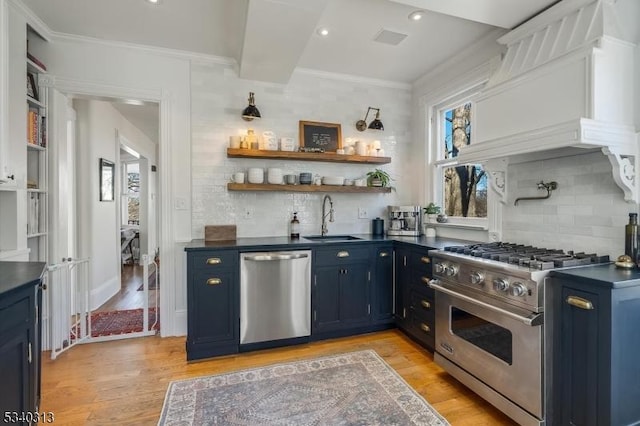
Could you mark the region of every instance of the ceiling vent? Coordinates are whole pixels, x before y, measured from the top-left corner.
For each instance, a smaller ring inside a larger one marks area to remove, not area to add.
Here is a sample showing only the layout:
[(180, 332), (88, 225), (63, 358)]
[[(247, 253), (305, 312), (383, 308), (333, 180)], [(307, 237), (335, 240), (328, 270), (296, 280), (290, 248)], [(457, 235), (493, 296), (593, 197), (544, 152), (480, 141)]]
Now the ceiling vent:
[(408, 35), (384, 29), (381, 29), (374, 38), (374, 42), (375, 41), (386, 44), (393, 45), (397, 45), (404, 40)]

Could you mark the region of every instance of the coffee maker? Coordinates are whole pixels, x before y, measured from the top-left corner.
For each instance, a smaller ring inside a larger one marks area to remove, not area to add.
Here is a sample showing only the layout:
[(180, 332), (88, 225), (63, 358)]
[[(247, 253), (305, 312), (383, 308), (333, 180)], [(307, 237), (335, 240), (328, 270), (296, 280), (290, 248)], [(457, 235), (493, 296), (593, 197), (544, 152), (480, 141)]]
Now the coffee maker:
[(418, 236), (422, 235), (422, 206), (388, 206), (388, 212), (390, 224), (387, 233), (388, 235), (397, 236)]

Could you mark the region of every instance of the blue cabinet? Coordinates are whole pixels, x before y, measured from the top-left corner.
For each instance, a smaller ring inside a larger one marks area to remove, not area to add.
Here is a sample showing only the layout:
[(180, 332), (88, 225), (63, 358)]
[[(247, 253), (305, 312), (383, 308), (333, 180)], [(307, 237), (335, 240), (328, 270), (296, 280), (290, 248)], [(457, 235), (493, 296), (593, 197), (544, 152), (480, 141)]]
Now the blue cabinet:
[(546, 291), (551, 291), (552, 311), (550, 332), (553, 337), (553, 425), (627, 425), (640, 423), (640, 387), (637, 382), (640, 377), (640, 273), (615, 270), (613, 264), (595, 267), (579, 268), (572, 272), (556, 272), (546, 287)]
[(428, 254), (429, 247), (398, 246), (396, 250), (396, 324), (407, 334), (423, 346), (433, 351), (435, 342), (435, 298), (434, 291), (427, 285), (432, 276), (431, 259)]
[[(40, 408), (40, 363), (41, 355), (40, 344), (41, 334), (40, 330), (42, 297), (41, 296), (41, 276), (45, 263), (27, 262), (15, 262), (15, 264), (0, 266), (0, 317), (0, 378), (0, 413), (34, 413)], [(16, 419), (15, 424), (29, 424)], [(23, 276), (28, 277), (21, 282)], [(14, 262), (0, 262), (4, 264)]]
[(188, 360), (191, 360), (238, 352), (239, 340), (239, 303), (238, 250), (208, 250), (206, 251), (187, 251), (187, 258), (188, 329), (186, 347)]
[(372, 308), (371, 317), (372, 324), (393, 324), (394, 320), (394, 290), (393, 267), (393, 244), (380, 244), (373, 247), (373, 258), (374, 270), (372, 288), (373, 287), (371, 304)]
[(347, 335), (349, 330), (365, 326), (369, 323), (371, 310), (369, 289), (371, 280), (370, 263), (370, 247), (365, 245), (360, 246), (346, 245), (332, 245), (331, 247), (314, 249), (312, 304), (313, 311), (312, 326), (312, 335), (316, 338), (320, 338), (324, 333), (340, 331), (337, 335)]

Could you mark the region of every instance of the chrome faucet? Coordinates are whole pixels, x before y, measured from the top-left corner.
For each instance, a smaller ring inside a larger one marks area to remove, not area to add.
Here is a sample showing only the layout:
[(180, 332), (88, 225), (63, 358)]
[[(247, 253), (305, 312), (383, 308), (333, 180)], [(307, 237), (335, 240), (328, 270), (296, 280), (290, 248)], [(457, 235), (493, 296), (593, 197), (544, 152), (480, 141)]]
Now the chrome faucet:
[[(333, 203), (331, 197), (327, 194), (323, 197), (322, 210), (322, 224), (321, 235), (323, 236), (327, 235), (328, 232), (326, 220), (326, 217), (329, 216), (329, 221), (334, 223), (334, 214)], [(329, 212), (325, 214), (326, 208), (326, 201), (328, 200), (330, 205), (329, 208)]]

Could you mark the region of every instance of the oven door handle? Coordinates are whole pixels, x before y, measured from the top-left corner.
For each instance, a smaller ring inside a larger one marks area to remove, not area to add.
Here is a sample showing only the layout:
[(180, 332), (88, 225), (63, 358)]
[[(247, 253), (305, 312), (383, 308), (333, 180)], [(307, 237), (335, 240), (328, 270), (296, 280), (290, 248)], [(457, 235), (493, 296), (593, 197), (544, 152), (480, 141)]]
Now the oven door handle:
[(459, 293), (448, 289), (440, 285), (438, 280), (429, 280), (429, 286), (435, 290), (463, 300), (472, 304), (477, 305), (519, 321), (529, 326), (537, 326), (543, 324), (543, 313), (534, 314), (528, 317), (522, 316), (501, 308), (481, 301)]

